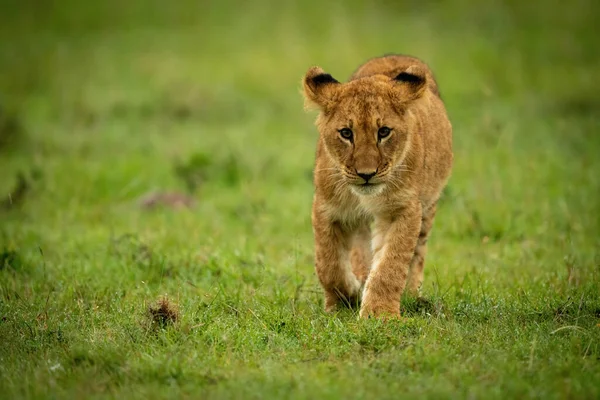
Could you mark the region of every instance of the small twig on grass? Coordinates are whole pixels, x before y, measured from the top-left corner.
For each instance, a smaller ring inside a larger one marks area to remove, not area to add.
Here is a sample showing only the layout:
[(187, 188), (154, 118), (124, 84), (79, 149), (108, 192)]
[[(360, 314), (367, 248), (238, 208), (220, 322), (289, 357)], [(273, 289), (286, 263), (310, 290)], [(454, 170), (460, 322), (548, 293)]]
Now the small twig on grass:
[(248, 311), (262, 324), (265, 329), (265, 330), (269, 330), (267, 326), (254, 312), (254, 311), (249, 308), (248, 307)]
[(554, 334), (560, 331), (568, 329), (571, 329), (584, 332), (589, 333), (587, 330), (581, 327), (574, 325), (570, 325), (568, 326), (564, 326), (557, 329), (551, 332), (550, 333), (550, 334)]
[(198, 286), (193, 283), (189, 280), (186, 280), (186, 283), (195, 289), (198, 289)]
[(224, 303), (224, 305), (234, 311), (236, 316), (239, 316), (240, 314), (239, 310), (238, 310), (234, 307), (226, 303)]

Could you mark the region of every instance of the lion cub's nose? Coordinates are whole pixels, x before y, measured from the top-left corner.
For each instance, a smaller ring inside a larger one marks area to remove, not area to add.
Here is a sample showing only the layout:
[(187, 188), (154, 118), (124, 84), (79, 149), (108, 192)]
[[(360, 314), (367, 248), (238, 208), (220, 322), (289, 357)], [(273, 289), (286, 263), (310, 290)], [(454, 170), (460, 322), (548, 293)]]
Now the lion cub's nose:
[(370, 179), (374, 176), (375, 176), (377, 171), (360, 171), (362, 172), (356, 171), (357, 175), (366, 181), (364, 182), (367, 183), (368, 183), (369, 179)]

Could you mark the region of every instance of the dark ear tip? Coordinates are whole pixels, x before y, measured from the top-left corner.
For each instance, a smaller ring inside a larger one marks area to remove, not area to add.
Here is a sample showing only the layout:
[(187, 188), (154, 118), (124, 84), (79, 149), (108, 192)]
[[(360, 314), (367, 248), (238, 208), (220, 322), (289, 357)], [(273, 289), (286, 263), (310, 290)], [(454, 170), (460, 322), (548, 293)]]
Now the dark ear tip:
[(427, 74), (425, 70), (421, 66), (417, 65), (412, 65), (405, 70), (399, 73), (394, 79), (394, 80), (411, 84), (420, 84), (424, 83), (427, 79)]
[(331, 83), (339, 83), (338, 81), (329, 74), (327, 73), (323, 73), (312, 77), (311, 81), (312, 80), (313, 84), (317, 85)]
[(306, 75), (305, 81), (309, 84), (313, 86), (317, 86), (322, 84), (333, 83), (340, 83), (329, 74), (325, 72), (322, 68), (318, 67), (313, 67), (309, 69)]
[(394, 80), (402, 82), (413, 83), (420, 83), (425, 80), (425, 78), (421, 76), (409, 73), (405, 71), (400, 73), (394, 78)]

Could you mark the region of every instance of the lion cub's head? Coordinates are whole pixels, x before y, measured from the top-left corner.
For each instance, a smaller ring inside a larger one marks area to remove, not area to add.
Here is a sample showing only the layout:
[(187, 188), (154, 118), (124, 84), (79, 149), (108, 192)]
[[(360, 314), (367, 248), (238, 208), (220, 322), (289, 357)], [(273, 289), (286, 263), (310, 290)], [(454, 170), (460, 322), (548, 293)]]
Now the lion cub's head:
[(392, 77), (383, 75), (373, 75), (341, 83), (318, 67), (310, 68), (303, 81), (305, 99), (307, 103), (316, 105), (321, 111), (317, 120), (317, 124), (326, 152), (347, 184), (359, 195), (370, 195), (380, 193), (386, 184), (394, 185), (404, 167), (403, 162), (411, 147), (414, 121), (410, 111), (412, 106), (425, 92), (427, 81), (426, 72), (419, 66), (414, 65)]

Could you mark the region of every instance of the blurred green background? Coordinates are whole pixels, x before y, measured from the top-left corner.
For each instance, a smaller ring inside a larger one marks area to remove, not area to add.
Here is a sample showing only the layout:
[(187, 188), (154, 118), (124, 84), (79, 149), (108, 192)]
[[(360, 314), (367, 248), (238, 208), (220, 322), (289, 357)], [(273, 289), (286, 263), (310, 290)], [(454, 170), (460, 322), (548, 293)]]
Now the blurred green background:
[[(349, 397), (498, 397), (593, 398), (599, 396), (600, 314), (600, 122), (599, 39), (600, 3), (593, 1), (341, 1), (142, 1), (4, 0), (0, 6), (0, 329), (0, 386), (7, 397), (127, 396), (144, 398), (173, 396), (330, 398)], [(426, 307), (407, 299), (403, 303), (404, 324), (360, 323), (352, 311), (325, 316), (312, 262), (312, 236), (310, 224), (311, 175), (316, 139), (315, 114), (304, 112), (299, 82), (309, 66), (318, 65), (341, 81), (366, 59), (391, 52), (414, 55), (426, 61), (435, 73), (454, 128), (455, 167), (433, 229), (424, 289)], [(180, 305), (178, 324), (157, 331), (146, 326), (147, 305), (166, 293)]]

